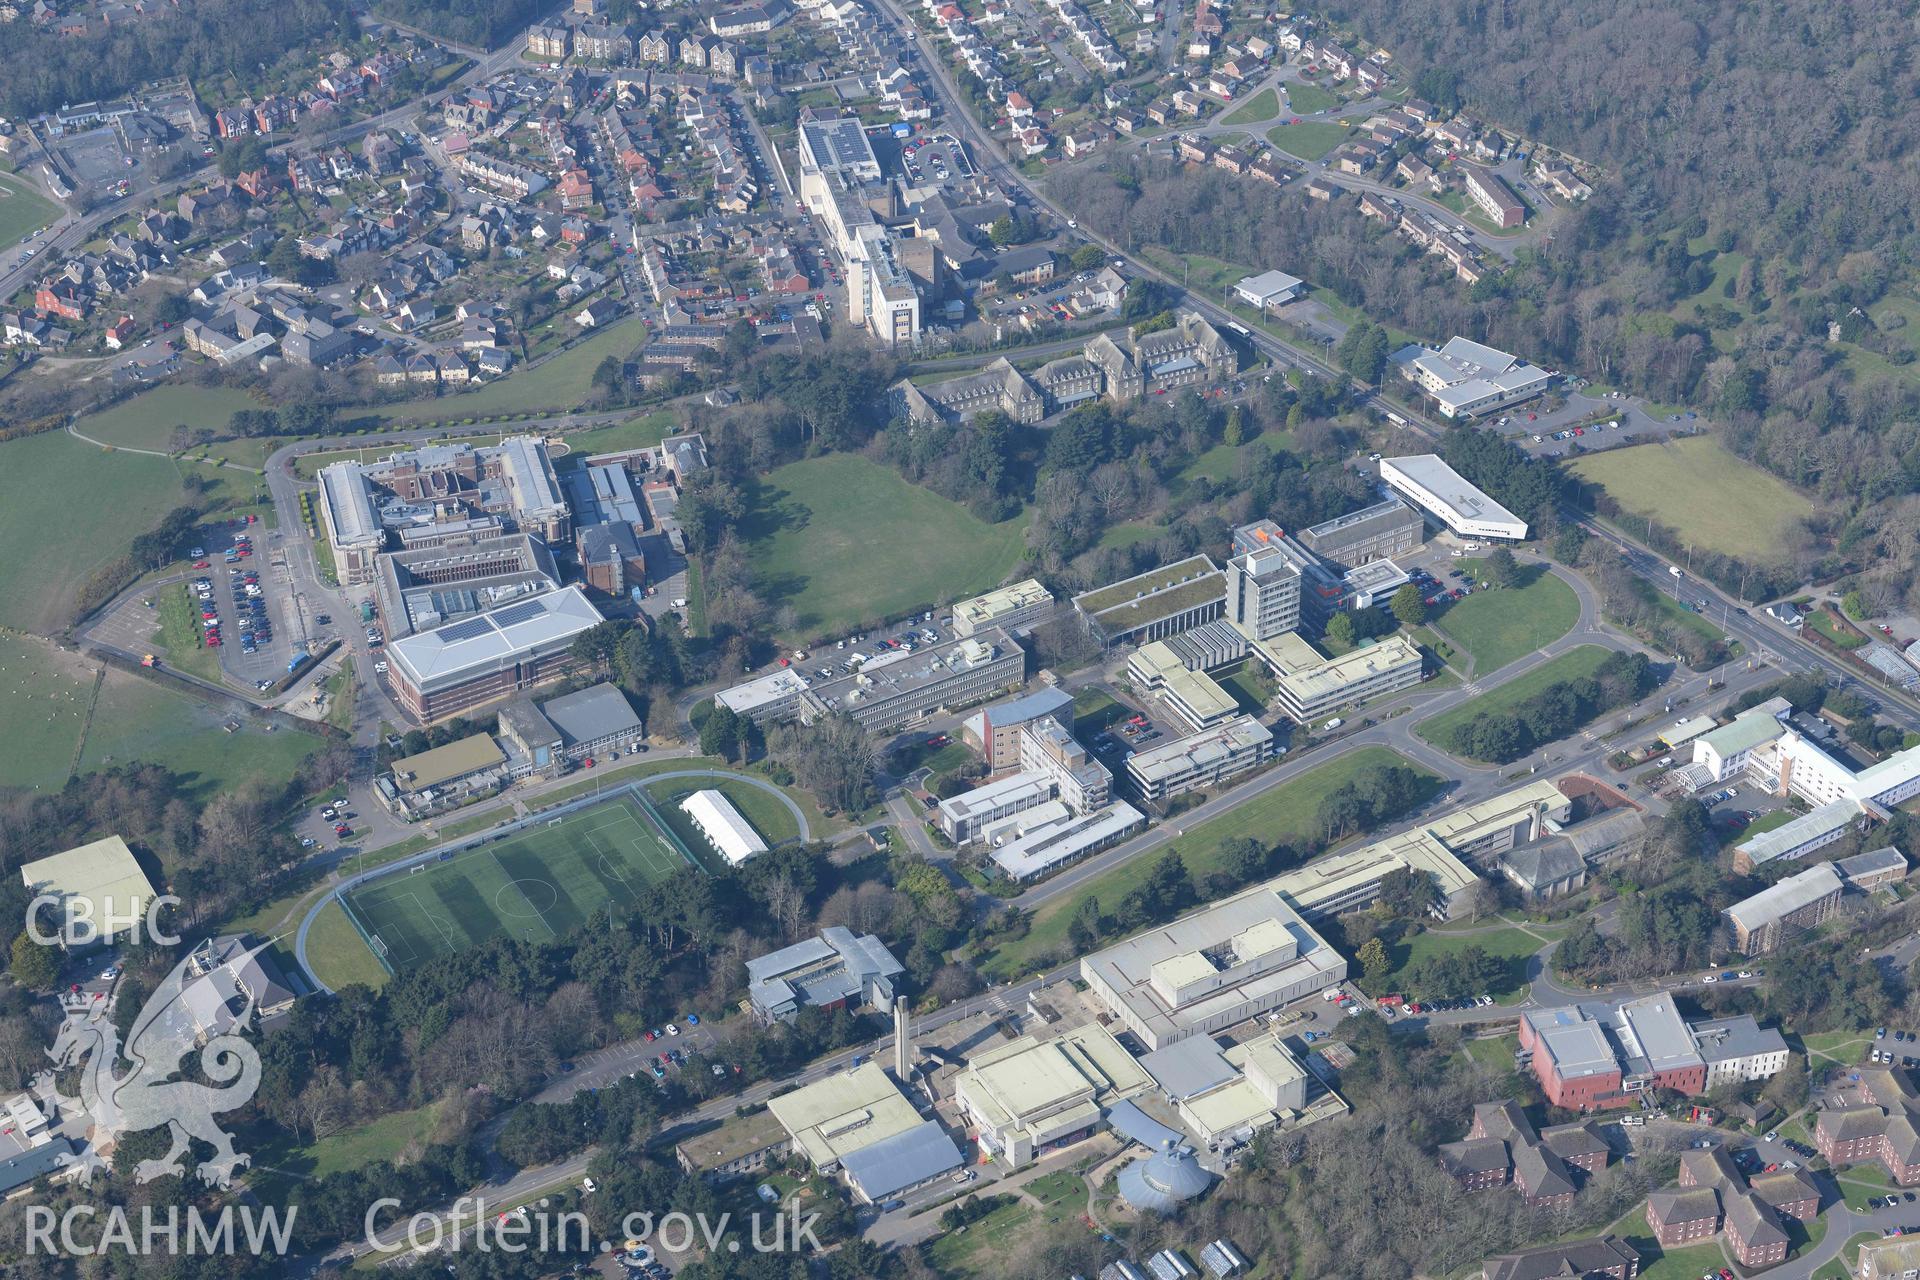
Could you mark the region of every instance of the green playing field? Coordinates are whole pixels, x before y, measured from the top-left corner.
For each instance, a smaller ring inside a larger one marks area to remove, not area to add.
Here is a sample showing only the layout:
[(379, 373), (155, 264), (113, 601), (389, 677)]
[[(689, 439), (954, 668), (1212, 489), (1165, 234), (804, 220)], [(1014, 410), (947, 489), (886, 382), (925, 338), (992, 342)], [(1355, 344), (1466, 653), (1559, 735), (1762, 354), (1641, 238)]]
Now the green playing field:
[(565, 936), (607, 905), (632, 906), (646, 887), (697, 861), (643, 806), (631, 791), (618, 797), (457, 853), (382, 877), (343, 896), (345, 906), (390, 972), (398, 972), (505, 934), (532, 942)]

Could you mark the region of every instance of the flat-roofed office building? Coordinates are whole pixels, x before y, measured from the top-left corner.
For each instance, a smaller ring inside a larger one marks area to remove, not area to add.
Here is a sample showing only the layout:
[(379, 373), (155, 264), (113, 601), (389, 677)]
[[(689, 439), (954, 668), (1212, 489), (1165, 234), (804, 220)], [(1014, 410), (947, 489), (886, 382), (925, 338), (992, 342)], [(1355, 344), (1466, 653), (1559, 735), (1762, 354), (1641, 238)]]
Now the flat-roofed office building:
[(1527, 535), (1528, 525), (1459, 474), (1435, 453), (1388, 458), (1379, 463), (1381, 476), (1392, 489), (1437, 518), (1451, 530), (1464, 537), (1522, 541)]
[(1225, 608), (1225, 578), (1208, 556), (1199, 555), (1074, 596), (1073, 605), (1094, 640), (1107, 646), (1166, 638), (1221, 618)]
[(1419, 512), (1396, 496), (1362, 509), (1300, 530), (1299, 539), (1309, 550), (1331, 562), (1346, 567), (1354, 567), (1376, 559), (1395, 557), (1411, 552), (1424, 541), (1424, 521)]
[(1043, 1038), (1031, 1035), (975, 1053), (954, 1081), (954, 1100), (971, 1125), (981, 1150), (1012, 1168), (1022, 1168), (1047, 1151), (1084, 1137), (1100, 1125), (1104, 1108), (1140, 1093), (1152, 1084), (1149, 1075), (1105, 1027), (1093, 1021), (1055, 1037)]
[(1222, 784), (1257, 767), (1273, 755), (1273, 735), (1252, 716), (1240, 716), (1213, 729), (1130, 755), (1127, 760), (1127, 776), (1137, 796), (1149, 806), (1164, 806), (1168, 800), (1184, 792)]
[(863, 662), (853, 674), (816, 684), (808, 691), (807, 700), (819, 715), (843, 712), (872, 732), (893, 730), (942, 709), (963, 707), (992, 698), (1025, 682), (1025, 651), (1001, 629), (993, 628), (973, 636), (908, 652), (899, 649)]
[(1263, 886), (1197, 910), (1082, 958), (1079, 972), (1094, 997), (1153, 1051), (1192, 1036), (1213, 1033), (1341, 982), (1348, 965), (1279, 893)]
[(953, 626), (956, 634), (965, 637), (985, 628), (998, 627), (1012, 633), (1045, 620), (1053, 611), (1055, 602), (1052, 593), (1036, 580), (1028, 579), (957, 602), (953, 607)]
[(404, 710), (420, 721), (433, 721), (476, 707), (565, 674), (576, 665), (570, 649), (576, 636), (605, 620), (576, 585), (521, 601), (455, 623), (401, 638), (387, 648), (395, 699)]

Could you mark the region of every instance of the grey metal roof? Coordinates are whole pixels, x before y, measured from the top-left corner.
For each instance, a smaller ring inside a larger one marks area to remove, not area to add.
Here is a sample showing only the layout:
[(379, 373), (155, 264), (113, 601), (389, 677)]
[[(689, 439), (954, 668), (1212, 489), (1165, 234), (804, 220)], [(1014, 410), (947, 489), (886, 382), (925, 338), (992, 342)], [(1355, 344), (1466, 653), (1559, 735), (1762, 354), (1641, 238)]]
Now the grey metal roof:
[(1904, 872), (1907, 866), (1905, 857), (1894, 847), (1888, 846), (1836, 861), (1834, 865), (1844, 877), (1850, 880), (1894, 870)]
[(575, 636), (604, 620), (577, 585), (520, 601), (480, 615), (400, 639), (389, 645), (389, 657), (419, 688), (437, 689), (534, 654), (556, 652), (572, 642)]
[(984, 713), (989, 723), (997, 727), (1008, 727), (1026, 723), (1054, 713), (1073, 703), (1072, 695), (1054, 687), (1047, 687), (1003, 703), (985, 708)]
[(541, 706), (542, 713), (560, 732), (567, 745), (595, 742), (608, 737), (624, 735), (638, 736), (644, 728), (624, 693), (611, 683), (603, 683), (546, 701)]
[(74, 1155), (74, 1149), (70, 1140), (62, 1136), (55, 1136), (46, 1143), (33, 1147), (0, 1162), (0, 1195), (8, 1194), (57, 1169)]
[(1142, 1057), (1140, 1063), (1167, 1096), (1176, 1101), (1196, 1096), (1233, 1080), (1238, 1075), (1209, 1035), (1194, 1035), (1177, 1041)]
[(1751, 931), (1782, 918), (1823, 898), (1841, 891), (1844, 882), (1833, 864), (1822, 862), (1795, 874), (1727, 908), (1725, 914), (1742, 928)]
[(1693, 1024), (1693, 1036), (1699, 1055), (1709, 1063), (1785, 1051), (1788, 1046), (1781, 1035), (1775, 1028), (1761, 1028), (1749, 1014), (1731, 1018)]
[(927, 1120), (915, 1127), (845, 1155), (841, 1163), (849, 1178), (868, 1199), (878, 1201), (904, 1189), (918, 1185), (960, 1166), (963, 1161), (960, 1150), (936, 1121)]
[(1501, 858), (1502, 863), (1529, 889), (1536, 890), (1570, 878), (1584, 870), (1584, 859), (1566, 842), (1557, 840), (1507, 851)]
[(1149, 1157), (1133, 1162), (1121, 1170), (1116, 1179), (1120, 1193), (1129, 1205), (1142, 1212), (1169, 1213), (1180, 1204), (1204, 1193), (1212, 1185), (1213, 1175), (1200, 1166), (1189, 1149), (1180, 1147), (1164, 1149)]
[(904, 971), (904, 967), (875, 935), (856, 936), (843, 927), (835, 926), (822, 930), (820, 937), (748, 961), (749, 993), (753, 1004), (764, 1013), (783, 1016), (801, 1007), (827, 1005), (856, 996), (875, 1002), (891, 1002), (891, 979)]
[(1183, 1135), (1149, 1116), (1130, 1100), (1123, 1100), (1110, 1108), (1106, 1117), (1110, 1126), (1127, 1138), (1149, 1148), (1160, 1149), (1183, 1140)]

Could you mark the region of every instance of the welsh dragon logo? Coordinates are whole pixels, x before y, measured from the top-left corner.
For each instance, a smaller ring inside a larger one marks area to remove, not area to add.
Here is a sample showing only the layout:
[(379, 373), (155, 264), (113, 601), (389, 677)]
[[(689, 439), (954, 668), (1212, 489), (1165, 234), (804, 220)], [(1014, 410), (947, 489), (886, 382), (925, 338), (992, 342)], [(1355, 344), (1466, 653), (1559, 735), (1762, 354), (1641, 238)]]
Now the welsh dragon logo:
[[(185, 1176), (190, 1137), (215, 1148), (214, 1158), (197, 1164), (195, 1172), (205, 1184), (226, 1188), (234, 1172), (250, 1163), (250, 1156), (234, 1151), (231, 1138), (213, 1118), (216, 1113), (233, 1111), (251, 1100), (260, 1085), (261, 1069), (257, 1050), (239, 1033), (251, 1028), (255, 1004), (250, 996), (237, 1015), (217, 1017), (225, 1026), (200, 1044), (208, 1028), (201, 1023), (224, 1008), (212, 974), (239, 966), (268, 944), (262, 944), (205, 973), (193, 973), (195, 955), (182, 959), (143, 1006), (128, 1035), (123, 1054), (118, 1031), (99, 1000), (70, 1009), (48, 1054), (58, 1069), (80, 1067), (78, 1098), (59, 1092), (53, 1071), (44, 1072), (35, 1080), (35, 1093), (55, 1106), (83, 1109), (95, 1126), (90, 1144), (74, 1161), (83, 1186), (110, 1167), (96, 1152), (121, 1136), (167, 1126), (172, 1146), (162, 1158), (139, 1161), (134, 1176), (140, 1184), (168, 1174)], [(200, 1074), (215, 1084), (175, 1078), (197, 1046)]]

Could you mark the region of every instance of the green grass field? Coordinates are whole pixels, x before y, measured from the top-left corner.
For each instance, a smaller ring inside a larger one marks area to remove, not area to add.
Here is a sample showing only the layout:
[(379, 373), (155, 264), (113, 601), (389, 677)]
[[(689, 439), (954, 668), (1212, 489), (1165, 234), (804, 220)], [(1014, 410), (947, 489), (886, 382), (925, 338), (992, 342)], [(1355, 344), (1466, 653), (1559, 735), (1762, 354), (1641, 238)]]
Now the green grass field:
[(751, 783), (730, 779), (677, 779), (645, 785), (645, 791), (676, 834), (697, 855), (719, 857), (679, 807), (679, 802), (696, 791), (710, 789), (720, 791), (769, 847), (800, 838), (800, 829), (792, 814), (781, 801)]
[(1294, 114), (1308, 115), (1332, 109), (1340, 105), (1341, 101), (1336, 95), (1311, 83), (1301, 82), (1291, 82), (1286, 85), (1288, 102)]
[(1717, 1240), (1694, 1246), (1663, 1249), (1654, 1238), (1643, 1211), (1630, 1216), (1618, 1229), (1627, 1244), (1639, 1254), (1642, 1262), (1639, 1280), (1694, 1280), (1706, 1274), (1715, 1274), (1730, 1261)]
[(291, 779), (302, 761), (322, 747), (321, 738), (288, 729), (270, 731), (248, 724), (229, 734), (224, 727), (231, 718), (211, 706), (145, 678), (109, 670), (97, 701), (80, 764), (81, 773), (136, 760), (160, 764), (189, 779), (200, 801), (256, 778), (282, 784)]
[(65, 781), (79, 744), (96, 678), (92, 665), (72, 655), (57, 652), (42, 643), (0, 634), (0, 721), (6, 724), (6, 733), (0, 737), (0, 788), (58, 789)]
[(305, 1146), (283, 1140), (257, 1148), (246, 1179), (249, 1187), (266, 1203), (283, 1202), (295, 1182), (318, 1179), (332, 1174), (360, 1169), (371, 1163), (396, 1161), (414, 1144), (423, 1143), (432, 1132), (441, 1106), (436, 1102), (416, 1108), (386, 1113), (368, 1122), (333, 1133)]
[(688, 862), (628, 794), (468, 850), (376, 881), (345, 895), (349, 912), (384, 948), (386, 965), (395, 972), (467, 949), (502, 933), (532, 942), (557, 939), (579, 927), (603, 907), (631, 908), (645, 887), (668, 877)]
[[(1397, 753), (1383, 747), (1368, 747), (1334, 758), (1179, 836), (1170, 846), (1178, 850), (1196, 882), (1221, 864), (1223, 846), (1235, 837), (1250, 836), (1270, 845), (1297, 842), (1313, 834), (1320, 803), (1327, 795), (1371, 766), (1400, 764), (1417, 769), (1433, 785), (1440, 781)], [(978, 965), (983, 974), (996, 980), (1022, 974), (1066, 942), (1068, 924), (1082, 901), (1091, 896), (1114, 904), (1145, 880), (1161, 853), (1157, 851), (1129, 861), (1037, 909), (1027, 936), (996, 950)]]
[(389, 979), (389, 975), (365, 944), (336, 899), (327, 903), (316, 916), (308, 932), (307, 953), (311, 976), (336, 991), (358, 983), (378, 991)]
[(0, 624), (30, 631), (50, 631), (69, 620), (79, 588), (94, 570), (125, 552), (134, 537), (150, 529), (185, 497), (177, 464), (166, 459), (111, 452), (81, 443), (60, 431), (0, 443), (0, 578)]
[(217, 684), (220, 680), (217, 654), (204, 643), (204, 631), (196, 601), (185, 584), (176, 584), (157, 592), (157, 610), (160, 626), (155, 636), (156, 653), (162, 656), (166, 664)]
[(1453, 731), (1483, 713), (1502, 714), (1556, 682), (1589, 676), (1607, 659), (1610, 651), (1597, 645), (1581, 645), (1512, 680), (1506, 682), (1448, 711), (1421, 722), (1414, 730), (1424, 740), (1444, 748), (1452, 739)]
[(1510, 1035), (1468, 1040), (1463, 1044), (1463, 1051), (1474, 1061), (1496, 1070), (1513, 1071), (1513, 1056), (1518, 1046), (1518, 1035)]
[(1297, 158), (1308, 161), (1318, 161), (1347, 139), (1350, 131), (1346, 125), (1325, 121), (1305, 121), (1297, 125), (1281, 125), (1267, 132), (1267, 139), (1273, 146)]
[(1541, 938), (1514, 926), (1481, 932), (1439, 932), (1424, 930), (1390, 949), (1389, 956), (1394, 966), (1390, 984), (1397, 992), (1409, 970), (1429, 957), (1458, 954), (1475, 946), (1507, 963), (1506, 980), (1487, 991), (1426, 993), (1442, 998), (1470, 997), (1487, 994), (1503, 997), (1516, 996), (1526, 989), (1528, 959), (1546, 944)]
[(1223, 123), (1232, 126), (1259, 124), (1271, 120), (1279, 114), (1279, 101), (1274, 89), (1268, 88), (1261, 91), (1252, 98), (1243, 103), (1224, 118)]
[[(1635, 446), (1584, 455), (1571, 461), (1570, 468), (1580, 480), (1601, 486), (1627, 512), (1665, 525), (1696, 547), (1739, 556), (1781, 544), (1798, 523), (1814, 513), (1813, 503), (1779, 479), (1733, 456), (1713, 436), (1699, 435), (1664, 444)], [(1632, 520), (1621, 523), (1632, 533)]]
[(515, 370), (503, 378), (474, 391), (384, 406), (374, 411), (377, 416), (393, 422), (437, 421), (578, 407), (589, 390), (594, 369), (608, 356), (623, 357), (645, 340), (645, 330), (630, 316), (538, 366)]
[(1022, 548), (1021, 520), (988, 525), (959, 505), (901, 479), (894, 471), (855, 455), (839, 454), (805, 460), (774, 470), (765, 477), (752, 504), (757, 514), (748, 527), (758, 586), (770, 603), (793, 606), (797, 616), (785, 639), (801, 643), (843, 633), (862, 624), (986, 590), (998, 584), (1019, 559)]
[[(81, 434), (110, 445), (172, 453), (174, 429), (184, 426), (189, 432), (204, 429), (224, 435), (234, 411), (262, 406), (244, 392), (228, 388), (169, 385), (155, 388), (77, 421), (73, 427)], [(269, 442), (261, 439), (262, 457)]]
[(1579, 619), (1579, 602), (1570, 586), (1542, 567), (1527, 569), (1525, 586), (1496, 590), (1481, 589), (1446, 608), (1436, 620), (1436, 626), (1474, 658), (1473, 678), (1480, 679), (1567, 634)]
[(0, 247), (10, 247), (33, 232), (52, 223), (59, 214), (59, 208), (19, 178), (5, 173), (0, 173)]

